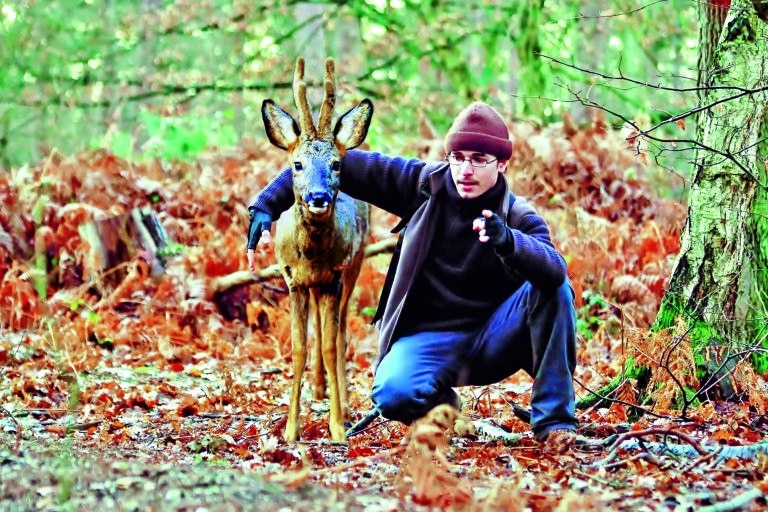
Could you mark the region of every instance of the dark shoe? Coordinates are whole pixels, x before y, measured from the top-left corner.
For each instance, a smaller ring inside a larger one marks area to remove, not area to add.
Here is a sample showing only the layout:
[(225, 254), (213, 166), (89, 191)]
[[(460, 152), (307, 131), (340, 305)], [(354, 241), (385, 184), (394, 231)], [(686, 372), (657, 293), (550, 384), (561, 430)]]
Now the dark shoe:
[(462, 400), (453, 388), (449, 388), (441, 394), (437, 401), (437, 405), (442, 404), (447, 404), (452, 406), (458, 410), (461, 411), (463, 404)]

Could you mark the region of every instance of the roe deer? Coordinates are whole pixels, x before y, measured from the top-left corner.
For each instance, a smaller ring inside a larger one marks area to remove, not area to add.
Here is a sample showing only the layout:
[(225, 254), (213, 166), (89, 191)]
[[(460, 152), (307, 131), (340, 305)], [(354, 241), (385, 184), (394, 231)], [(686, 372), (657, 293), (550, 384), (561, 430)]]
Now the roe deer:
[(289, 152), (292, 167), (295, 204), (278, 219), (275, 237), (275, 252), (290, 293), (290, 306), (293, 377), (290, 404), (284, 438), (292, 442), (299, 438), (299, 412), (301, 383), (307, 357), (307, 327), (310, 305), (314, 311), (314, 325), (316, 336), (314, 359), (314, 399), (321, 399), (325, 393), (323, 366), (327, 372), (330, 406), (329, 427), (332, 441), (345, 441), (345, 421), (349, 420), (348, 393), (345, 367), (346, 347), (346, 317), (348, 302), (361, 268), (368, 234), (369, 206), (338, 191), (341, 160), (346, 151), (361, 144), (366, 136), (373, 112), (372, 101), (365, 99), (340, 117), (335, 126), (331, 126), (335, 99), (334, 61), (327, 58), (325, 65), (325, 93), (318, 121), (315, 128), (306, 95), (307, 88), (304, 78), (304, 60), (300, 57), (296, 63), (293, 86), (294, 98), (299, 114), (299, 122), (269, 99), (262, 103), (262, 116), (268, 138), (272, 144)]

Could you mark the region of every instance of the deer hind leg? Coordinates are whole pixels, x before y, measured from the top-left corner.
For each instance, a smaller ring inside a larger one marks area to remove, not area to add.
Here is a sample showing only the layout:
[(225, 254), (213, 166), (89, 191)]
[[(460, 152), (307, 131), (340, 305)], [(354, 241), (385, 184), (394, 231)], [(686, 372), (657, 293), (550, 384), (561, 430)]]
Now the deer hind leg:
[(318, 400), (322, 400), (326, 395), (325, 372), (322, 354), (322, 326), (320, 309), (318, 303), (317, 290), (312, 288), (310, 292), (312, 313), (314, 322), (315, 342), (313, 346), (313, 351), (311, 359), (312, 369), (313, 399)]
[[(355, 255), (350, 265), (346, 270), (343, 277), (341, 300), (339, 308), (339, 325), (337, 341), (337, 377), (340, 394), (340, 402), (342, 410), (342, 417), (345, 422), (351, 422), (351, 415), (349, 407), (349, 399), (348, 395), (349, 389), (346, 368), (346, 363), (348, 346), (347, 329), (347, 318), (349, 301), (352, 294), (363, 263), (364, 253), (361, 248)], [(367, 233), (367, 221), (364, 225)], [(367, 215), (367, 204), (365, 211)]]
[(305, 367), (307, 354), (308, 291), (304, 288), (291, 288), (290, 294), (291, 341), (292, 345), (293, 379), (287, 422), (284, 437), (286, 441), (296, 441), (299, 437), (300, 424), (299, 417), (302, 378)]
[(329, 430), (333, 441), (346, 441), (344, 420), (342, 412), (338, 370), (338, 357), (337, 342), (339, 330), (339, 306), (340, 298), (338, 294), (326, 293), (319, 298), (319, 302), (322, 319), (322, 351), (324, 366), (329, 375), (327, 380), (329, 393), (330, 409)]
[(351, 416), (349, 408), (348, 389), (346, 366), (347, 337), (346, 339), (348, 304), (351, 292), (351, 286), (345, 285), (339, 306), (339, 316), (338, 331), (336, 339), (336, 374), (339, 391), (339, 400), (341, 409), (342, 421), (346, 423), (351, 421)]

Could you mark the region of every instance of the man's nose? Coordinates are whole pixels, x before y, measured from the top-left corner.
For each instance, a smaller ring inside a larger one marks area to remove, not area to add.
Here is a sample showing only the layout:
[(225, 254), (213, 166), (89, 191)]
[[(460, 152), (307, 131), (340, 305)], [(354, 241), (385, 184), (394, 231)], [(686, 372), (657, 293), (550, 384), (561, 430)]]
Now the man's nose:
[(471, 165), (470, 160), (464, 160), (461, 165), (460, 169), (463, 175), (464, 174), (473, 174), (474, 172), (474, 167)]

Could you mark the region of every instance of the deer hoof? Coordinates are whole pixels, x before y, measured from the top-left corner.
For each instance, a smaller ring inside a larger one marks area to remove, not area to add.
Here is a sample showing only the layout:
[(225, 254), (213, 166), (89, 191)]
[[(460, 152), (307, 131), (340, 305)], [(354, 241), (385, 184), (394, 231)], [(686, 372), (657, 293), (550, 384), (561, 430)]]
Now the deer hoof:
[(342, 423), (339, 425), (333, 424), (330, 426), (331, 440), (335, 442), (346, 442), (347, 440), (346, 435), (346, 431)]
[(299, 438), (299, 436), (298, 427), (292, 428), (288, 428), (287, 426), (283, 436), (283, 437), (286, 442), (296, 442)]

